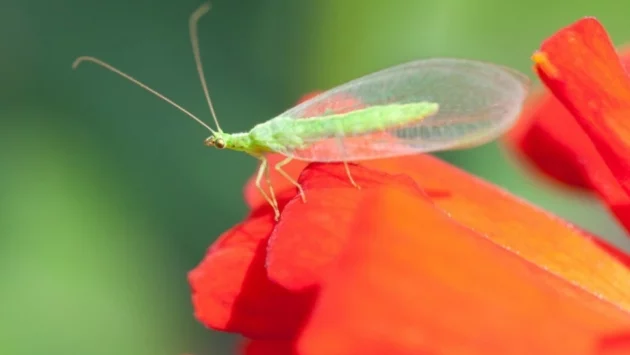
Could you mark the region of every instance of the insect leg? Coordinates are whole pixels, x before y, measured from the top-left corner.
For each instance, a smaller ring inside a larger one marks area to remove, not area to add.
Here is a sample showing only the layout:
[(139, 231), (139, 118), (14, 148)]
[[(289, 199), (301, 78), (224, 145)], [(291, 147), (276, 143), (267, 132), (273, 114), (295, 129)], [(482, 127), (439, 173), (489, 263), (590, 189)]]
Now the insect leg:
[(306, 202), (306, 199), (305, 194), (301, 185), (286, 172), (282, 169), (282, 167), (290, 162), (293, 158), (292, 157), (288, 157), (283, 160), (275, 165), (275, 168), (280, 174), (294, 185), (296, 186), (299, 191), (301, 198), (303, 202)]
[(349, 179), (353, 186), (354, 186), (358, 189), (360, 189), (360, 187), (354, 180), (350, 172), (350, 170), (347, 161), (343, 160), (345, 161), (343, 161), (346, 172)]
[[(265, 176), (266, 180), (273, 203), (275, 205), (276, 217), (276, 221), (278, 220), (279, 216), (279, 207), (271, 181), (269, 165), (265, 163)], [(267, 161), (266, 159), (265, 157), (265, 161)]]
[(278, 220), (279, 218), (279, 212), (278, 208), (274, 202), (267, 194), (261, 186), (261, 182), (264, 172), (268, 169), (268, 165), (267, 160), (264, 156), (261, 160), (261, 164), (259, 168), (255, 182), (255, 185), (267, 202), (271, 205), (274, 210), (275, 215), (275, 219)]
[[(348, 167), (348, 163), (344, 158), (343, 162), (345, 169), (347, 175), (352, 185), (357, 188), (360, 189), (360, 187), (354, 180), (350, 172), (349, 165)], [(338, 144), (342, 154), (345, 158), (346, 153), (345, 152), (345, 148), (341, 137), (337, 137), (336, 140)]]

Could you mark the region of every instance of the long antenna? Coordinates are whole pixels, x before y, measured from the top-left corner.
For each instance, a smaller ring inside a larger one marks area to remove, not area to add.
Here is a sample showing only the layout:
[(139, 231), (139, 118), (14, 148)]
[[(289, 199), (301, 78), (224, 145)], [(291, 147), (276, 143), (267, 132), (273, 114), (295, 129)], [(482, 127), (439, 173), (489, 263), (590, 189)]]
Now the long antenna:
[(218, 131), (222, 132), (211, 100), (204, 73), (200, 53), (198, 37), (197, 25), (201, 17), (207, 13), (211, 9), (211, 4), (208, 2), (200, 6), (191, 16), (189, 22), (190, 37), (197, 69), (208, 105)]
[(72, 66), (75, 70), (82, 62), (87, 61), (92, 62), (105, 68), (123, 77), (151, 93), (170, 104), (189, 116), (203, 126), (213, 133), (216, 133), (212, 128), (197, 117), (170, 99), (151, 88), (145, 84), (127, 74), (100, 60), (96, 58), (87, 56), (77, 57)]

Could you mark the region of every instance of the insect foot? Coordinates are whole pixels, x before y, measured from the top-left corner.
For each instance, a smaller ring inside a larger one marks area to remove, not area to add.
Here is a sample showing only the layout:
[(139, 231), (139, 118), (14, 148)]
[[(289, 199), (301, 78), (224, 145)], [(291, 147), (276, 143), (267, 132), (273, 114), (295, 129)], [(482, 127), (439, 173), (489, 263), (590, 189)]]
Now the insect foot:
[(349, 168), (348, 163), (344, 161), (344, 165), (346, 173), (352, 185), (358, 189), (361, 189), (361, 187), (356, 183), (351, 174)]
[(300, 196), (303, 203), (306, 203), (306, 198), (303, 188), (298, 183), (297, 187), (299, 191)]
[(280, 217), (280, 213), (278, 209), (274, 206), (274, 219), (277, 223), (279, 221)]

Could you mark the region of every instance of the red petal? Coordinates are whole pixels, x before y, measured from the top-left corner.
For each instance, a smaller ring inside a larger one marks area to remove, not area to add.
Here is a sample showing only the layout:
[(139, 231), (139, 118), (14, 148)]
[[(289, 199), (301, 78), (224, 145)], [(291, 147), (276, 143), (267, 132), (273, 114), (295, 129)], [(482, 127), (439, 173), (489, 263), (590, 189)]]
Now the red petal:
[[(548, 91), (542, 91), (531, 98), (517, 124), (506, 136), (505, 142), (532, 162), (541, 171), (556, 180), (573, 187), (602, 190), (603, 198), (626, 195), (616, 181), (609, 186), (614, 177), (588, 136), (561, 102)], [(630, 68), (630, 47), (622, 51), (625, 68)]]
[[(530, 108), (526, 110), (519, 124), (509, 133), (507, 141), (530, 159), (545, 173), (570, 185), (594, 189), (607, 204), (611, 211), (626, 228), (630, 231), (630, 196), (623, 188), (589, 137), (568, 110), (552, 95), (546, 93), (534, 99)], [(625, 65), (630, 66), (630, 48), (626, 49)], [(561, 32), (553, 38), (566, 36), (567, 28)], [(577, 22), (576, 27), (585, 27), (583, 22)]]
[(585, 18), (563, 29), (545, 41), (534, 57), (538, 74), (546, 85), (573, 115), (588, 136), (626, 194), (630, 193), (630, 122), (625, 118), (630, 117), (630, 80), (605, 30), (595, 18)]
[(269, 206), (264, 206), (255, 212), (242, 223), (222, 235), (209, 250), (203, 261), (189, 274), (189, 280), (192, 290), (192, 299), (196, 318), (208, 327), (224, 331), (241, 333), (247, 336), (273, 338), (291, 337), (299, 327), (312, 302), (312, 295), (291, 292), (269, 280), (265, 270), (265, 257), (268, 238), (274, 225), (273, 214)]
[[(369, 162), (365, 164), (389, 174), (352, 165), (351, 172), (363, 189), (359, 191), (349, 184), (342, 164), (313, 164), (304, 171), (301, 178), (307, 194), (306, 205), (296, 197), (286, 207), (270, 241), (267, 259), (269, 277), (288, 288), (296, 290), (310, 286), (318, 286), (337, 297), (353, 293), (357, 298), (367, 297), (365, 303), (355, 298), (346, 301), (357, 306), (356, 313), (347, 314), (348, 304), (334, 304), (321, 326), (337, 337), (345, 337), (351, 330), (336, 327), (340, 323), (388, 325), (383, 334), (364, 333), (362, 328), (348, 340), (348, 353), (369, 353), (367, 348), (352, 348), (353, 344), (371, 344), (383, 354), (392, 343), (380, 348), (361, 337), (381, 339), (389, 333), (391, 320), (385, 315), (395, 315), (394, 310), (387, 308), (378, 314), (378, 301), (389, 302), (405, 314), (411, 306), (394, 297), (384, 296), (374, 301), (370, 294), (394, 287), (397, 295), (414, 291), (396, 289), (396, 277), (390, 274), (380, 279), (379, 271), (369, 275), (370, 280), (382, 282), (370, 290), (364, 290), (347, 279), (334, 285), (329, 284), (342, 269), (337, 262), (339, 256), (358, 245), (369, 242), (370, 230), (385, 241), (396, 242), (400, 237), (396, 231), (407, 224), (414, 234), (408, 238), (422, 239), (426, 232), (432, 234), (435, 245), (418, 246), (405, 239), (410, 252), (417, 259), (431, 257), (437, 247), (470, 256), (466, 258), (441, 258), (441, 264), (435, 263), (434, 269), (444, 268), (443, 260), (459, 259), (461, 263), (483, 266), (493, 269), (492, 260), (507, 260), (540, 272), (523, 280), (516, 278), (513, 282), (518, 290), (534, 288), (539, 297), (512, 304), (515, 295), (493, 292), (479, 296), (473, 307), (487, 307), (483, 311), (487, 317), (493, 311), (494, 304), (502, 302), (505, 308), (514, 307), (514, 312), (523, 317), (531, 317), (530, 327), (545, 319), (547, 308), (571, 294), (569, 298), (577, 300), (551, 327), (573, 324), (580, 331), (590, 334), (590, 338), (574, 346), (594, 347), (601, 332), (619, 329), (613, 322), (609, 328), (597, 326), (608, 321), (609, 316), (630, 322), (630, 289), (622, 285), (630, 285), (630, 271), (600, 248), (586, 235), (563, 222), (463, 172), (429, 156), (420, 156)], [(417, 216), (403, 223), (398, 216), (407, 211), (417, 211), (421, 215), (432, 216), (427, 210), (432, 203), (446, 210), (448, 219), (437, 208), (432, 212), (452, 223), (463, 223), (470, 238), (483, 245), (492, 245), (496, 256), (474, 254), (456, 241), (446, 238), (442, 223)], [(407, 177), (391, 175), (406, 172), (422, 186), (432, 202), (424, 200), (425, 207), (421, 208), (403, 200), (384, 206), (372, 200), (365, 200), (365, 196), (386, 190), (406, 189), (412, 192), (415, 187)], [(370, 270), (369, 265), (385, 269), (391, 261), (397, 273), (403, 274), (409, 269), (410, 277), (404, 283), (417, 287), (435, 279), (419, 273), (411, 265), (396, 267), (397, 254), (382, 264), (376, 259), (360, 264), (363, 269)], [(519, 317), (513, 322), (497, 315), (489, 326), (509, 325), (515, 333), (491, 344), (498, 347), (510, 347), (519, 342), (517, 331), (526, 332)], [(480, 336), (474, 331), (478, 326), (475, 316), (444, 326), (473, 339)], [(344, 353), (345, 349), (327, 348), (336, 344), (316, 332), (317, 345), (305, 345), (311, 353)], [(446, 287), (433, 290), (433, 297), (461, 303), (460, 297), (468, 298)], [(607, 313), (600, 319), (599, 313), (592, 311), (590, 304), (599, 298)], [(446, 304), (428, 302), (435, 308), (436, 319)], [(578, 320), (587, 317), (586, 323), (593, 323), (595, 328), (585, 328)], [(377, 312), (373, 319), (362, 318), (360, 314), (373, 312)], [(461, 289), (477, 292), (471, 284), (463, 283)], [(502, 266), (503, 277), (508, 278), (512, 269)], [(396, 343), (398, 353), (404, 354), (405, 345)], [(429, 327), (435, 319), (418, 322)], [(488, 284), (478, 289), (490, 290), (495, 286)], [(451, 333), (443, 335), (444, 343), (451, 337)], [(549, 337), (562, 335), (550, 331)], [(386, 246), (373, 248), (386, 251)], [(434, 346), (447, 346), (437, 341)], [(541, 341), (531, 346), (544, 346)], [(625, 254), (610, 248), (627, 259)], [(506, 283), (501, 279), (494, 285)], [(390, 331), (396, 335), (400, 329)], [(567, 332), (577, 330), (567, 327)]]
[[(361, 196), (379, 184), (386, 186), (412, 184), (405, 176), (397, 177), (391, 175), (402, 174), (412, 177), (438, 207), (444, 210), (456, 221), (479, 233), (510, 255), (510, 250), (517, 252), (522, 261), (542, 266), (548, 273), (579, 286), (585, 292), (595, 295), (622, 309), (630, 310), (630, 290), (622, 285), (630, 285), (630, 270), (617, 261), (590, 236), (546, 213), (464, 172), (430, 156), (416, 156), (404, 158), (365, 162), (370, 169), (351, 165), (352, 174), (363, 187), (360, 192), (349, 184), (342, 164), (313, 164), (304, 171), (301, 181), (306, 190), (307, 200), (305, 205), (296, 197), (285, 208), (266, 255), (268, 276), (287, 290), (297, 291), (323, 284), (323, 279), (327, 278), (340, 251), (348, 245), (347, 238), (354, 233), (349, 221), (356, 218), (366, 219)], [(280, 328), (274, 333), (287, 335), (295, 331), (306, 315), (297, 311), (297, 305), (292, 311), (278, 310), (282, 303), (295, 304), (294, 295), (277, 298), (275, 303), (256, 288), (252, 288), (250, 303), (269, 312), (253, 312), (261, 314), (260, 327), (264, 327), (264, 318), (269, 317), (268, 323), (274, 323), (279, 314), (295, 313), (294, 319), (281, 320), (279, 327), (266, 325), (271, 329)], [(250, 311), (246, 306), (239, 310), (233, 302), (228, 309), (245, 319)], [(233, 326), (232, 330), (252, 333), (251, 328), (257, 329), (242, 321), (246, 325)], [(619, 251), (607, 246), (620, 260), (628, 260), (628, 256)], [(310, 299), (302, 295), (302, 310), (307, 312)], [(264, 266), (260, 259), (256, 259), (256, 271)], [(425, 230), (432, 231), (432, 225), (421, 225)], [(219, 275), (219, 269), (225, 270), (225, 266), (218, 266), (214, 274)], [(226, 278), (234, 278), (228, 273), (222, 273)], [(449, 243), (449, 248), (457, 248)], [(386, 224), (388, 218), (382, 217)]]
[[(428, 155), (423, 155), (406, 158), (375, 161), (365, 164), (369, 167), (377, 168), (390, 174), (405, 173), (413, 178), (429, 195), (437, 206), (447, 212), (453, 219), (486, 237), (507, 250), (515, 251), (525, 260), (545, 268), (551, 273), (568, 280), (593, 293), (597, 294), (630, 311), (630, 288), (624, 286), (630, 284), (630, 270), (620, 263), (616, 256), (610, 254), (599, 246), (597, 241), (592, 241), (595, 237), (585, 234), (577, 228), (540, 209), (501, 190), (494, 186), (459, 169)], [(618, 254), (628, 258), (627, 254), (617, 250)]]
[[(629, 314), (514, 254), (439, 210), (420, 193), (398, 186), (381, 187), (362, 192), (353, 223), (354, 231), (335, 264), (335, 273), (330, 273), (308, 324), (298, 342), (298, 350), (302, 355), (329, 354), (443, 354), (487, 355), (492, 354), (519, 354), (591, 355), (601, 336), (630, 326)], [(535, 240), (558, 238), (531, 227), (523, 237)]]
[(598, 164), (608, 169), (588, 137), (566, 109), (557, 99), (547, 92), (537, 94), (531, 98), (517, 124), (505, 137), (505, 141), (510, 147), (533, 163), (539, 171), (556, 180), (572, 187), (590, 189), (592, 184), (588, 175), (589, 164)]
[[(405, 173), (413, 178), (438, 207), (446, 211), (451, 219), (480, 234), (475, 236), (495, 245), (504, 255), (498, 258), (513, 257), (528, 265), (540, 265), (547, 278), (577, 285), (582, 291), (578, 298), (582, 300), (594, 295), (622, 310), (630, 310), (630, 290), (624, 286), (630, 284), (630, 271), (612, 258), (578, 230), (468, 174), (430, 156), (407, 157), (365, 163), (377, 171), (351, 165), (352, 173), (364, 188), (358, 192), (348, 182), (341, 164), (314, 164), (304, 172), (302, 181), (309, 197), (305, 205), (296, 197), (285, 210), (273, 241), (269, 242), (269, 254), (264, 253), (272, 223), (269, 207), (265, 206), (265, 216), (254, 216), (230, 237), (222, 237), (203, 263), (191, 275), (191, 283), (197, 298), (195, 307), (199, 316), (208, 326), (265, 338), (286, 338), (292, 336), (302, 324), (311, 308), (311, 294), (302, 295), (294, 291), (309, 285), (327, 285), (329, 275), (339, 272), (335, 265), (338, 255), (354, 244), (346, 240), (358, 230), (350, 226), (345, 236), (335, 230), (344, 228), (340, 218), (351, 213), (354, 220), (367, 221), (375, 218), (371, 209), (380, 211), (380, 205), (363, 199), (356, 201), (352, 212), (343, 207), (345, 198), (355, 199), (352, 192), (362, 196), (384, 189), (413, 185), (405, 176), (397, 177), (392, 175)], [(390, 214), (417, 207), (399, 203), (396, 208), (380, 216), (378, 221), (386, 228), (396, 230), (399, 221)], [(412, 226), (418, 230), (442, 236), (441, 225), (418, 220)], [(224, 263), (223, 251), (238, 254), (237, 263)], [(460, 244), (437, 238), (444, 248), (458, 251)], [(268, 272), (282, 287), (269, 281), (264, 273), (263, 255), (267, 257)], [(471, 253), (470, 263), (484, 264), (484, 259), (477, 260)], [(426, 281), (419, 275), (414, 281), (420, 286)], [(454, 296), (445, 289), (441, 297), (447, 299)], [(317, 215), (328, 216), (324, 227)], [(383, 186), (379, 189), (370, 184), (370, 179)], [(467, 324), (458, 329), (475, 328), (475, 324)], [(424, 257), (425, 250), (418, 249), (418, 258)], [(305, 216), (298, 214), (303, 207)], [(397, 237), (388, 231), (389, 238)], [(319, 250), (307, 256), (310, 250)], [(295, 219), (305, 222), (300, 225)]]
[(532, 162), (544, 173), (570, 186), (590, 189), (594, 190), (626, 229), (630, 231), (630, 197), (622, 187), (590, 139), (567, 110), (555, 97), (546, 94), (539, 96), (526, 112), (523, 121), (507, 136), (507, 141), (515, 150), (523, 155)]
[(294, 349), (294, 344), (292, 341), (276, 340), (248, 340), (244, 345), (239, 353), (246, 355), (297, 355)]
[(626, 355), (630, 354), (630, 329), (624, 332), (620, 332), (604, 337), (600, 342), (597, 350), (596, 355)]
[[(330, 267), (330, 263), (346, 244), (346, 240), (352, 232), (349, 220), (356, 217), (359, 205), (357, 201), (364, 190), (376, 186), (370, 180), (383, 184), (405, 183), (405, 177), (396, 178), (390, 174), (406, 174), (414, 179), (440, 208), (448, 212), (455, 220), (477, 231), (505, 249), (517, 251), (524, 260), (543, 266), (551, 273), (568, 280), (625, 308), (630, 310), (630, 290), (620, 287), (625, 283), (630, 283), (630, 271), (621, 263), (628, 263), (628, 255), (564, 222), (464, 172), (430, 156), (412, 157), (366, 162), (367, 169), (351, 165), (352, 174), (363, 188), (360, 192), (350, 185), (341, 164), (314, 164), (305, 170), (301, 180), (306, 191), (307, 201), (305, 205), (296, 197), (287, 206), (273, 234), (267, 258), (269, 277), (289, 289), (298, 290), (319, 284)], [(531, 231), (550, 237), (531, 237)]]
[(269, 245), (267, 260), (269, 278), (289, 289), (298, 290), (319, 285), (325, 278), (332, 261), (346, 245), (348, 237), (354, 233), (352, 223), (357, 216), (363, 193), (386, 186), (405, 186), (410, 189), (417, 189), (415, 183), (406, 176), (394, 176), (352, 164), (350, 170), (354, 180), (361, 187), (360, 191), (350, 183), (343, 164), (339, 164), (311, 164), (302, 174), (300, 179), (307, 199), (305, 204), (298, 196), (287, 204), (277, 225), (272, 234)]

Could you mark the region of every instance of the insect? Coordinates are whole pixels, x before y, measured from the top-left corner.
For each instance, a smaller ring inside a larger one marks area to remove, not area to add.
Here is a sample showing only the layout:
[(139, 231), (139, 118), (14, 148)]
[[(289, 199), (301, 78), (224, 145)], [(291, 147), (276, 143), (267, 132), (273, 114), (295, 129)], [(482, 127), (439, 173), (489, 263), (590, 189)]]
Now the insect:
[[(278, 205), (270, 180), (270, 168), (265, 154), (280, 153), (287, 158), (275, 165), (275, 169), (295, 186), (304, 202), (306, 197), (301, 185), (284, 171), (283, 167), (293, 159), (315, 162), (343, 162), (350, 183), (359, 189), (348, 168), (348, 162), (478, 146), (494, 140), (511, 127), (518, 118), (529, 89), (529, 78), (512, 69), (493, 64), (471, 60), (451, 58), (423, 59), (396, 66), (359, 78), (320, 94), (253, 128), (248, 132), (229, 134), (221, 130), (209, 93), (201, 61), (197, 31), (198, 20), (210, 10), (210, 3), (204, 3), (189, 18), (189, 28), (194, 57), (202, 88), (216, 127), (212, 128), (196, 116), (143, 83), (95, 57), (78, 57), (73, 64), (73, 69), (85, 61), (93, 62), (122, 76), (169, 103), (208, 129), (211, 134), (204, 142), (206, 146), (245, 152), (261, 161), (255, 181), (256, 187), (274, 210), (276, 221), (280, 216)], [(266, 177), (269, 193), (261, 187), (262, 177)], [(340, 97), (352, 99), (340, 102)]]

